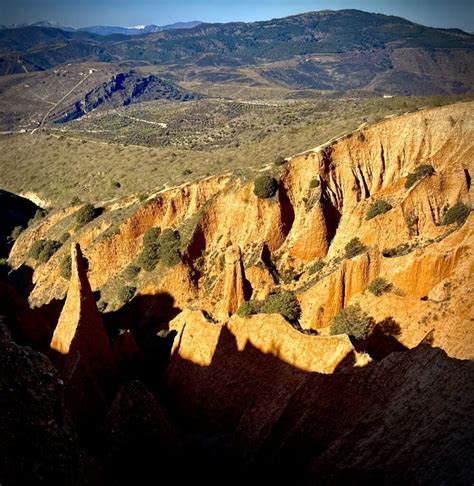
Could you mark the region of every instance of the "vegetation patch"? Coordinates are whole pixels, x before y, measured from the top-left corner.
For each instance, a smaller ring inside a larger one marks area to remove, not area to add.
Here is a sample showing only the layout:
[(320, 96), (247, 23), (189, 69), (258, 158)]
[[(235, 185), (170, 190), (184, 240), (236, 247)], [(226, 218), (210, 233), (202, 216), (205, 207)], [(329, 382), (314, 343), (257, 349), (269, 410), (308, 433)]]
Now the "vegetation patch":
[(61, 261), (60, 266), (60, 274), (64, 279), (68, 280), (71, 278), (72, 270), (72, 260), (70, 255), (68, 255)]
[(138, 275), (139, 274), (141, 269), (139, 266), (131, 264), (132, 265), (127, 266), (123, 272), (123, 274), (124, 278), (129, 281), (135, 279)]
[(9, 240), (13, 242), (14, 241), (15, 241), (24, 230), (25, 229), (21, 226), (16, 226), (12, 231), (12, 232), (10, 235)]
[(87, 224), (93, 220), (101, 214), (102, 210), (101, 208), (95, 208), (91, 203), (87, 203), (77, 211), (75, 218), (77, 225), (77, 227), (81, 227)]
[(394, 248), (391, 248), (383, 250), (382, 255), (389, 258), (394, 257), (403, 256), (413, 251), (415, 247), (407, 243), (404, 243)]
[(325, 267), (325, 263), (321, 260), (318, 260), (310, 266), (308, 272), (311, 275), (318, 272), (324, 268)]
[(345, 246), (345, 257), (350, 259), (358, 255), (366, 252), (367, 251), (367, 247), (361, 243), (360, 239), (357, 237), (353, 237)]
[(429, 176), (430, 176), (436, 172), (433, 166), (429, 164), (423, 164), (418, 166), (413, 173), (409, 173), (406, 180), (405, 185), (406, 189), (412, 187), (417, 181)]
[(333, 318), (330, 330), (331, 335), (346, 334), (357, 339), (365, 339), (369, 334), (373, 324), (373, 319), (366, 313), (362, 310), (359, 304), (354, 304), (343, 309)]
[(301, 315), (301, 310), (300, 305), (293, 292), (286, 291), (272, 294), (271, 294), (263, 304), (261, 310), (262, 313), (270, 314), (275, 313), (280, 314), (291, 323), (296, 323)]
[(159, 239), (160, 245), (160, 258), (163, 263), (168, 267), (173, 266), (181, 262), (181, 253), (180, 248), (181, 240), (180, 233), (176, 230), (169, 229), (165, 229), (161, 234)]
[(320, 187), (320, 183), (319, 179), (315, 177), (316, 178), (311, 179), (310, 184), (309, 182), (309, 187), (312, 188), (316, 188)]
[(35, 242), (30, 249), (28, 256), (33, 259), (41, 263), (46, 263), (57, 250), (61, 247), (61, 243), (57, 241), (45, 239), (42, 239)]
[(366, 216), (366, 220), (369, 220), (381, 214), (383, 214), (387, 212), (392, 209), (393, 206), (389, 203), (383, 199), (379, 199), (372, 203), (368, 211)]
[(136, 291), (136, 287), (130, 286), (124, 286), (119, 289), (117, 295), (118, 298), (121, 302), (126, 303), (130, 301), (133, 297), (134, 296)]
[(368, 289), (371, 293), (377, 296), (380, 296), (386, 292), (388, 292), (391, 290), (392, 286), (386, 279), (382, 277), (379, 277), (375, 279), (369, 284)]
[(452, 207), (448, 209), (444, 215), (442, 222), (443, 225), (447, 225), (456, 223), (460, 226), (463, 225), (469, 216), (471, 209), (462, 202), (458, 202)]
[(261, 313), (262, 304), (264, 304), (260, 301), (254, 300), (250, 300), (245, 302), (238, 308), (236, 314), (242, 317), (244, 317)]
[(160, 228), (152, 228), (144, 235), (144, 247), (136, 262), (138, 266), (147, 271), (153, 271), (160, 260), (166, 266), (171, 267), (181, 262), (181, 237), (179, 231), (168, 228), (162, 231)]
[(281, 166), (287, 163), (287, 161), (283, 156), (279, 156), (275, 159), (274, 164), (276, 166)]
[(137, 265), (147, 271), (152, 271), (156, 266), (160, 258), (160, 242), (159, 238), (161, 233), (161, 228), (157, 227), (153, 227), (148, 230), (145, 234), (143, 240), (143, 249), (139, 256), (137, 260)]
[(280, 314), (293, 325), (297, 324), (301, 313), (300, 305), (294, 293), (289, 291), (284, 291), (269, 295), (267, 299), (263, 301), (252, 300), (244, 302), (239, 308), (236, 313), (238, 315), (243, 317), (262, 313), (265, 314)]
[(39, 208), (35, 213), (34, 217), (28, 221), (28, 226), (30, 226), (40, 221), (46, 217), (48, 213), (47, 209)]
[(254, 193), (258, 198), (262, 199), (266, 199), (270, 198), (274, 196), (278, 190), (278, 183), (276, 179), (267, 175), (263, 175), (256, 178), (254, 184)]

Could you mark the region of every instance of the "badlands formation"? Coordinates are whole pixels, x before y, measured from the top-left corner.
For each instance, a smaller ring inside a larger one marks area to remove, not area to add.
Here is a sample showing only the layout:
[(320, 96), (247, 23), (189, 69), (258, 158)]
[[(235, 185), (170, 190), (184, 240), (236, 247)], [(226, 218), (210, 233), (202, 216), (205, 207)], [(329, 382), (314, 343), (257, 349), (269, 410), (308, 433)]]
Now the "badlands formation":
[[(152, 471), (152, 450), (159, 450), (169, 467), (186, 458), (198, 478), (208, 469), (230, 471), (236, 481), (250, 477), (278, 481), (289, 475), (295, 483), (342, 484), (472, 484), (473, 402), (473, 214), (462, 224), (443, 224), (446, 212), (460, 202), (473, 208), (471, 178), (474, 171), (474, 103), (464, 103), (409, 114), (366, 127), (333, 142), (291, 157), (280, 171), (278, 192), (273, 198), (259, 199), (253, 192), (253, 183), (223, 174), (150, 195), (145, 202), (134, 198), (105, 202), (103, 214), (77, 231), (46, 263), (39, 264), (27, 256), (34, 240), (55, 239), (72, 228), (78, 206), (57, 210), (19, 236), (8, 258), (29, 306), (6, 284), (0, 290), (18, 312), (9, 321), (10, 332), (32, 347), (49, 355), (58, 372), (37, 352), (16, 346), (2, 327), (10, 371), (26, 382), (35, 381), (36, 397), (44, 393), (41, 377), (47, 372), (64, 385), (53, 387), (49, 401), (65, 398), (63, 406), (49, 412), (51, 423), (67, 423), (59, 433), (49, 429), (41, 439), (70, 444), (56, 470), (48, 461), (54, 461), (54, 451), (44, 449), (40, 469), (45, 477), (65, 477), (69, 468), (88, 469), (92, 481), (102, 474), (117, 481)], [(116, 296), (127, 269), (141, 254), (145, 232), (155, 227), (176, 229), (181, 234), (181, 261), (173, 266), (158, 265), (133, 277), (133, 297), (126, 304)], [(334, 317), (343, 309), (356, 304), (371, 317), (374, 332), (364, 340), (329, 332)], [(293, 292), (301, 309), (299, 320), (290, 322), (279, 314), (237, 312), (246, 301), (263, 301), (280, 292)], [(380, 276), (390, 283), (390, 291), (375, 296), (367, 287)], [(377, 199), (387, 201), (392, 209), (367, 219), (367, 211)], [(407, 177), (426, 164), (435, 170), (407, 188)], [(71, 280), (60, 276), (61, 262), (71, 254)], [(361, 250), (349, 256), (344, 248), (356, 236)], [(31, 414), (31, 423), (38, 421), (47, 401)], [(5, 425), (7, 432), (21, 425), (12, 422)], [(50, 350), (44, 350), (45, 335), (50, 337)], [(19, 463), (10, 463), (12, 475)]]

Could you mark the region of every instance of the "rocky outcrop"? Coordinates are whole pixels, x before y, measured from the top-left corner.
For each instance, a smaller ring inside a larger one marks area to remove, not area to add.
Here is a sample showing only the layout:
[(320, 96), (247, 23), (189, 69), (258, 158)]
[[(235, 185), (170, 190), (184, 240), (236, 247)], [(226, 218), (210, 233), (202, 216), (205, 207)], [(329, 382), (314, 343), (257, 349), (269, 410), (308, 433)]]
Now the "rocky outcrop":
[(344, 261), (335, 272), (322, 279), (299, 296), (302, 312), (301, 325), (305, 328), (321, 328), (329, 326), (333, 317), (343, 308), (347, 305), (352, 296), (365, 290), (371, 281), (380, 274), (380, 257), (378, 252), (370, 252)]
[(79, 477), (81, 482), (92, 484), (100, 484), (100, 470), (82, 449), (72, 424), (65, 412), (62, 399), (64, 383), (58, 372), (44, 355), (29, 348), (16, 345), (11, 339), (6, 326), (0, 321), (0, 414), (0, 476), (5, 484), (77, 484)]
[(250, 298), (252, 290), (248, 281), (246, 278), (240, 248), (237, 246), (230, 246), (225, 253), (225, 259), (224, 280), (222, 298), (218, 312), (218, 316), (219, 320), (224, 321), (228, 319), (230, 315), (234, 314), (243, 303)]
[(232, 316), (226, 324), (216, 324), (211, 321), (200, 311), (185, 310), (170, 323), (170, 329), (176, 332), (172, 354), (177, 360), (184, 359), (200, 366), (211, 366), (222, 335), (231, 336), (235, 343), (236, 351), (245, 353), (246, 348), (255, 349), (262, 353), (276, 358), (298, 369), (311, 372), (316, 371), (320, 373), (331, 373), (337, 370), (343, 364), (350, 362), (352, 366), (364, 366), (369, 363), (365, 356), (359, 355), (346, 335), (332, 336), (317, 336), (304, 334), (296, 330), (280, 314), (262, 314), (246, 317)]
[[(401, 478), (408, 483), (421, 476), (426, 484), (441, 479), (447, 484), (466, 480), (471, 473), (472, 459), (464, 444), (473, 440), (471, 426), (466, 427), (466, 420), (471, 422), (472, 363), (449, 358), (443, 351), (423, 345), (409, 351), (393, 353), (382, 361), (358, 370), (345, 367), (341, 373), (325, 374), (304, 371), (285, 362), (278, 351), (277, 343), (292, 339), (291, 333), (280, 338), (269, 339), (262, 322), (249, 320), (247, 330), (241, 319), (233, 318), (227, 326), (207, 322), (196, 312), (190, 312), (174, 321), (173, 327), (179, 329), (167, 375), (168, 391), (174, 418), (189, 430), (205, 436), (209, 444), (218, 437), (227, 437), (226, 443), (218, 445), (227, 449), (234, 462), (229, 465), (245, 477), (252, 476), (276, 481), (289, 474), (295, 484), (314, 483), (333, 484), (350, 480), (360, 484), (383, 479), (387, 484), (397, 483)], [(302, 348), (294, 347), (293, 361), (310, 360), (302, 352), (310, 353), (310, 347)], [(273, 316), (266, 316), (270, 327), (279, 323)], [(317, 353), (317, 343), (325, 338), (305, 336), (315, 341), (314, 349)], [(400, 443), (399, 429), (404, 431), (404, 441)], [(358, 451), (352, 455), (351, 446)], [(453, 468), (444, 467), (448, 462)]]
[(71, 247), (71, 275), (67, 297), (51, 342), (51, 348), (63, 355), (79, 353), (81, 361), (87, 363), (87, 367), (94, 372), (101, 374), (112, 373), (114, 366), (114, 361), (108, 338), (95, 303), (95, 299), (88, 281), (81, 250), (78, 244)]

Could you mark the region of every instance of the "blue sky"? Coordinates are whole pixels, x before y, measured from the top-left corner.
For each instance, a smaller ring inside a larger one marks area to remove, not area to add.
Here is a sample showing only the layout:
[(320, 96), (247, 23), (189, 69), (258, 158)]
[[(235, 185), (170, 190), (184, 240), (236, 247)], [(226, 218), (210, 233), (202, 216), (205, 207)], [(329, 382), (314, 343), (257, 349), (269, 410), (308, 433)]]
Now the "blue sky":
[(367, 11), (397, 15), (422, 24), (439, 27), (455, 27), (474, 32), (474, 0), (340, 0), (332, 1), (298, 0), (148, 0), (0, 0), (0, 24), (27, 23), (48, 19), (74, 27), (97, 25), (112, 25), (129, 26), (154, 23), (160, 25), (181, 21), (200, 20), (210, 22), (248, 21), (263, 20), (316, 10), (353, 8)]

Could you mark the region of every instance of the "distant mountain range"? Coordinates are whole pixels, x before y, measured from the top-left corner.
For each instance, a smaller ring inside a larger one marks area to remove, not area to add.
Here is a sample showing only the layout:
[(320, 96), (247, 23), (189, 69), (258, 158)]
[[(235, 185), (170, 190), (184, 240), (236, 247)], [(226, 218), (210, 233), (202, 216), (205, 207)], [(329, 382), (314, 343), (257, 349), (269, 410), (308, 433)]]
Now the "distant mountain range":
[(378, 93), (413, 94), (460, 93), (474, 90), (474, 36), (459, 29), (446, 29), (426, 27), (398, 17), (353, 10), (330, 11), (326, 10), (265, 21), (248, 23), (238, 22), (219, 24), (199, 23), (192, 28), (193, 23), (160, 27), (158, 31), (147, 32), (153, 27), (137, 26), (130, 30), (143, 35), (127, 35), (107, 27), (93, 27), (91, 33), (81, 30), (67, 31), (45, 26), (35, 26), (0, 30), (0, 75), (35, 70), (48, 69), (56, 65), (81, 60), (124, 63), (129, 67), (148, 65), (170, 65), (175, 81), (188, 69), (193, 76), (205, 75), (210, 79), (217, 74), (238, 75), (241, 68), (250, 67), (272, 82), (294, 89), (313, 89), (327, 91), (363, 90)]
[(102, 26), (102, 25), (86, 27), (76, 28), (60, 25), (59, 23), (50, 21), (40, 21), (34, 23), (26, 24), (0, 25), (0, 29), (15, 29), (29, 27), (35, 27), (54, 28), (69, 32), (74, 32), (79, 31), (92, 33), (100, 35), (122, 34), (125, 35), (137, 35), (160, 32), (165, 30), (182, 29), (187, 29), (196, 27), (203, 22), (198, 21), (180, 22), (161, 26), (155, 25), (143, 25), (130, 27), (108, 26)]

